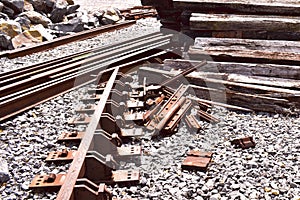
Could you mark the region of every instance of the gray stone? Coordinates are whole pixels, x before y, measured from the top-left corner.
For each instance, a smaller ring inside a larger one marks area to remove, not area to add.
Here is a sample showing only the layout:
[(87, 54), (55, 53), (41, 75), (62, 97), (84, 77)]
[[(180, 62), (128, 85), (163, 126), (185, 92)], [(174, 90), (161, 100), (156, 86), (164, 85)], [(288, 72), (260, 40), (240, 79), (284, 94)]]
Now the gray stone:
[(52, 11), (50, 15), (50, 18), (53, 23), (57, 23), (62, 22), (64, 18), (67, 13), (67, 6), (68, 5), (64, 4), (57, 3)]
[(14, 10), (6, 6), (4, 6), (2, 10), (2, 13), (6, 14), (9, 18), (13, 18), (15, 15), (15, 14)]
[(69, 5), (68, 4), (67, 9), (66, 15), (67, 15), (75, 13), (80, 6), (81, 5)]
[(41, 24), (45, 27), (47, 27), (51, 24), (52, 24), (51, 20), (50, 19), (35, 11), (26, 11), (28, 12), (23, 12), (23, 13), (19, 15), (21, 16), (25, 16), (30, 20), (32, 24)]
[(115, 9), (107, 9), (102, 17), (101, 21), (100, 21), (101, 23), (106, 25), (107, 24), (113, 24), (121, 20), (122, 18), (119, 13), (119, 10)]
[(0, 15), (0, 19), (2, 19), (6, 21), (10, 19), (9, 18), (7, 14), (1, 12)]
[(1, 1), (0, 4), (0, 13), (4, 7), (4, 5)]
[(24, 0), (1, 0), (2, 3), (6, 6), (10, 8), (14, 11), (14, 14), (17, 14), (23, 12), (24, 4)]
[(221, 199), (221, 195), (219, 194), (215, 194), (211, 196), (210, 196), (209, 200), (220, 200)]
[(51, 25), (50, 24), (50, 29), (57, 30), (55, 31), (68, 32), (79, 32), (84, 30), (84, 25), (80, 20), (76, 19), (73, 19), (67, 22), (62, 23), (58, 23)]
[(240, 189), (240, 184), (232, 184), (231, 187), (233, 190), (237, 190)]
[(29, 0), (29, 3), (33, 6), (35, 11), (40, 12), (47, 13), (45, 14), (51, 13), (54, 8), (55, 4), (56, 4), (56, 0)]
[(14, 21), (18, 22), (21, 26), (22, 28), (22, 30), (29, 30), (30, 28), (31, 22), (28, 17), (24, 16), (21, 16), (17, 17)]
[(8, 165), (6, 161), (2, 158), (0, 156), (0, 183), (2, 183), (7, 182), (10, 178), (9, 174)]

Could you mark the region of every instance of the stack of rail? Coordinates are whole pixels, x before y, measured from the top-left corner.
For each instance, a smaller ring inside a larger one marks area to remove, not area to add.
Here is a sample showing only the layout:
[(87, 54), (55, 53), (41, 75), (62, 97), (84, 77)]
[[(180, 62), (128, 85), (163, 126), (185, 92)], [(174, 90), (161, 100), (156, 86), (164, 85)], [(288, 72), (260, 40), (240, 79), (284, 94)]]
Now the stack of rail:
[[(152, 5), (156, 7), (161, 18), (162, 27), (177, 31), (191, 39), (183, 42), (192, 41), (187, 47), (188, 60), (175, 61), (171, 65), (180, 68), (196, 63), (203, 59), (211, 60), (206, 67), (204, 74), (193, 74), (192, 83), (201, 87), (202, 92), (212, 90), (225, 93), (227, 102), (256, 110), (263, 111), (285, 113), (298, 112), (299, 104), (299, 77), (300, 45), (298, 41), (300, 37), (300, 6), (298, 1), (294, 0), (283, 1), (255, 0), (246, 1), (238, 0), (231, 0), (227, 1), (221, 0), (167, 0), (163, 1), (151, 0), (143, 0), (144, 5)], [(210, 88), (203, 89), (207, 85), (213, 86)], [(215, 85), (222, 85), (223, 89)]]

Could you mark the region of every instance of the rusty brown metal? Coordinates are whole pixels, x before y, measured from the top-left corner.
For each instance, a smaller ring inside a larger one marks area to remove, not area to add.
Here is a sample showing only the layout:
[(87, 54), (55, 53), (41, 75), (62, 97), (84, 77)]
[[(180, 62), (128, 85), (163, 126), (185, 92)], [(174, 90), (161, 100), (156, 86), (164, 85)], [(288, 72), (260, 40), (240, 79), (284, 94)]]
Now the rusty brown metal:
[(217, 123), (221, 121), (217, 118), (202, 110), (198, 110), (197, 112), (200, 118), (201, 119), (211, 123)]
[(200, 67), (201, 67), (207, 64), (207, 61), (205, 60), (203, 61), (200, 62), (200, 63), (193, 67), (189, 68), (186, 70), (175, 76), (170, 79), (167, 80), (160, 84), (162, 86), (169, 86), (177, 80), (179, 80), (180, 77), (183, 77), (188, 74), (194, 71)]
[(194, 132), (198, 133), (202, 128), (200, 124), (198, 122), (194, 115), (190, 114), (191, 115), (186, 115), (185, 120), (186, 123), (189, 129)]
[(45, 161), (48, 162), (53, 162), (57, 163), (62, 162), (71, 162), (73, 159), (76, 153), (76, 151), (72, 150), (69, 151), (65, 149), (61, 150), (63, 151), (53, 151), (49, 153)]
[(80, 142), (83, 137), (85, 133), (86, 132), (82, 132), (75, 131), (67, 133), (66, 132), (62, 133), (61, 134), (58, 138), (58, 142)]
[(235, 139), (231, 141), (231, 144), (237, 147), (239, 147), (243, 149), (246, 149), (255, 147), (256, 144), (255, 143), (253, 139), (253, 137), (244, 137), (246, 138)]
[[(171, 119), (166, 125), (163, 129), (163, 132), (170, 134), (177, 132), (177, 129), (180, 121), (184, 116), (186, 112), (190, 109), (192, 104), (191, 100), (188, 100), (184, 97), (182, 97), (182, 99), (183, 103), (178, 102), (176, 105), (180, 106), (179, 110), (176, 112), (175, 113)], [(166, 118), (168, 118), (167, 115)], [(172, 108), (174, 108), (173, 106)], [(158, 126), (159, 128), (159, 125)]]
[(79, 117), (71, 118), (68, 122), (68, 124), (73, 125), (86, 125), (90, 123), (91, 119), (91, 117), (86, 116), (83, 114), (82, 113)]
[[(181, 85), (175, 92), (168, 100), (164, 105), (147, 125), (146, 128), (150, 130), (161, 130), (170, 118), (174, 115), (175, 112), (179, 109), (180, 105), (176, 104), (180, 101), (182, 104), (183, 102), (184, 101), (180, 100), (181, 98), (186, 91), (188, 87), (189, 86)], [(160, 128), (162, 128), (161, 129), (157, 129)]]
[(206, 171), (211, 161), (212, 157), (213, 154), (210, 152), (204, 152), (192, 150), (193, 151), (188, 152), (187, 155), (182, 164), (181, 167), (184, 170), (193, 170)]
[(93, 136), (100, 120), (103, 111), (105, 106), (105, 104), (110, 95), (110, 93), (117, 75), (119, 68), (116, 68), (112, 73), (108, 82), (98, 105), (97, 104), (96, 110), (85, 132), (86, 132), (82, 140), (78, 149), (78, 152), (74, 158), (74, 159), (65, 178), (64, 184), (62, 186), (57, 196), (57, 200), (69, 200), (71, 197), (78, 178), (81, 171), (81, 169), (85, 161), (85, 158), (90, 145), (93, 139)]
[(35, 176), (30, 185), (29, 186), (30, 189), (49, 188), (55, 190), (59, 189), (64, 182), (65, 180), (66, 174), (51, 174), (47, 175), (39, 175)]

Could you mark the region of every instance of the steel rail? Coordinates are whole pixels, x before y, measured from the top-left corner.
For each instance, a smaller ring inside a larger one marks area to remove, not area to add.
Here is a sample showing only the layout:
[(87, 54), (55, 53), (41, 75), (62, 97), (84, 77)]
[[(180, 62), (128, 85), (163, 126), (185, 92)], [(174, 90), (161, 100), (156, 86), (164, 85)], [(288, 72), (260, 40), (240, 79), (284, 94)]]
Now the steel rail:
[(7, 57), (11, 59), (14, 58), (20, 57), (34, 53), (42, 51), (56, 47), (62, 45), (72, 42), (90, 38), (94, 36), (98, 35), (102, 33), (117, 30), (126, 27), (127, 27), (136, 23), (137, 22), (133, 20), (131, 21), (127, 21), (110, 25), (106, 25), (101, 27), (81, 32), (66, 36), (60, 37), (51, 41), (47, 41), (39, 44), (28, 47), (19, 48), (14, 50), (7, 51), (2, 53), (0, 53), (0, 57)]
[(153, 46), (157, 47), (157, 44), (164, 42), (169, 39), (169, 36), (163, 36), (151, 39), (144, 41), (141, 40), (140, 42), (136, 44), (130, 43), (126, 45), (125, 44), (123, 48), (113, 49), (112, 50), (93, 57), (77, 61), (58, 68), (57, 67), (49, 71), (29, 77), (29, 78), (21, 81), (12, 83), (12, 84), (0, 87), (1, 92), (0, 97), (11, 94), (15, 93), (21, 90), (24, 90), (37, 84), (45, 82), (45, 81), (54, 79), (60, 76), (64, 76), (68, 74), (80, 71), (91, 67), (96, 66), (102, 63), (106, 63), (111, 61), (114, 62), (121, 59), (118, 58), (127, 54), (131, 54), (133, 52)]
[[(143, 37), (140, 37), (123, 42), (120, 42), (112, 45), (108, 45), (87, 50), (66, 56), (36, 64), (28, 66), (14, 70), (8, 72), (0, 73), (0, 86), (6, 84), (10, 82), (15, 82), (24, 78), (29, 77), (33, 75), (41, 72), (50, 70), (50, 69), (59, 67), (66, 64), (74, 62), (103, 53), (131, 44), (144, 40), (145, 36), (141, 36)], [(151, 39), (152, 38), (161, 36), (161, 34), (157, 32), (147, 35), (147, 38)]]
[(93, 136), (97, 128), (107, 100), (108, 100), (111, 90), (113, 87), (114, 82), (116, 79), (119, 69), (118, 67), (113, 70), (113, 71), (106, 85), (105, 89), (97, 106), (96, 106), (94, 114), (86, 130), (85, 136), (83, 138), (78, 149), (78, 152), (74, 158), (72, 163), (65, 178), (64, 184), (62, 186), (58, 194), (56, 199), (59, 200), (67, 200), (71, 198), (73, 191), (75, 185), (82, 167), (88, 150), (93, 139)]
[[(9, 98), (4, 101), (0, 100), (0, 121), (5, 120), (19, 113), (29, 109), (37, 105), (55, 97), (62, 94), (82, 86), (90, 83), (94, 81), (94, 78), (90, 76), (96, 73), (103, 69), (103, 66), (108, 67), (104, 64), (95, 69), (91, 70), (89, 73), (85, 71), (81, 73), (75, 73), (71, 75), (45, 83), (15, 94), (10, 96)], [(137, 64), (158, 56), (164, 56), (169, 53), (163, 50), (155, 52), (151, 51), (149, 48), (147, 53), (147, 49), (143, 49), (140, 51), (134, 53), (137, 55), (141, 54), (144, 55), (140, 58), (134, 59), (123, 64), (122, 73), (130, 70), (129, 66)], [(168, 43), (168, 41), (162, 44), (158, 44), (157, 48)], [(130, 59), (130, 54), (125, 57)], [(123, 58), (119, 58), (119, 63)], [(152, 46), (151, 48), (156, 48)]]
[[(78, 69), (72, 70), (73, 73), (64, 74), (57, 77), (49, 82), (44, 83), (40, 85), (36, 85), (27, 89), (18, 91), (18, 92), (2, 97), (0, 99), (3, 103), (9, 102), (13, 97), (19, 98), (20, 96), (21, 95), (31, 91), (48, 85), (49, 84), (64, 80), (68, 78), (72, 78), (82, 76), (86, 74), (91, 74), (98, 70), (103, 70), (107, 68), (110, 65), (116, 62), (118, 62), (131, 57), (134, 56), (144, 53), (150, 49), (148, 48), (153, 48), (167, 44), (167, 42), (158, 42), (160, 43), (155, 43), (140, 49), (136, 49), (139, 51), (135, 51), (130, 54), (126, 54), (122, 56), (115, 59), (109, 60), (105, 62), (97, 63), (97, 65), (91, 68), (84, 66), (82, 69), (78, 71)], [(0, 105), (1, 107), (1, 102)]]

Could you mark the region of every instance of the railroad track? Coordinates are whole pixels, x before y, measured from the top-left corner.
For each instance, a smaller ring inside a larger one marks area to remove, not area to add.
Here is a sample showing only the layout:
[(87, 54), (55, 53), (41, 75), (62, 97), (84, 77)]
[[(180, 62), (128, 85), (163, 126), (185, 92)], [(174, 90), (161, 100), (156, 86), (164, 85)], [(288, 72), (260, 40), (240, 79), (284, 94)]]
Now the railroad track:
[(1, 74), (0, 83), (0, 110), (1, 108), (0, 121), (1, 121), (60, 94), (93, 81), (94, 79), (93, 75), (97, 74), (104, 69), (122, 64), (133, 65), (144, 61), (148, 59), (167, 54), (164, 50), (168, 48), (171, 36), (158, 33), (154, 33), (146, 36), (113, 45), (93, 49), (89, 50), (37, 64), (20, 69)]
[[(190, 113), (192, 108), (198, 109), (199, 116), (205, 117), (205, 121), (212, 122), (216, 119), (193, 104), (191, 99), (187, 98), (189, 86), (181, 84), (178, 88), (173, 89), (171, 84), (200, 67), (204, 66), (207, 63), (204, 61), (199, 64), (184, 71), (180, 74), (169, 80), (165, 81), (159, 85), (146, 84), (146, 77), (142, 77), (144, 84), (135, 86), (131, 74), (124, 74), (123, 72), (129, 69), (125, 66), (119, 66), (100, 72), (89, 90), (90, 98), (80, 99), (87, 104), (76, 112), (81, 114), (70, 120), (69, 124), (84, 126), (84, 132), (77, 131), (66, 133), (62, 133), (57, 142), (69, 142), (80, 141), (78, 150), (74, 151), (63, 150), (49, 153), (46, 162), (53, 162), (58, 164), (72, 161), (71, 165), (66, 174), (58, 174), (36, 175), (33, 179), (29, 187), (34, 190), (59, 190), (56, 199), (60, 200), (73, 199), (89, 199), (94, 200), (115, 199), (107, 188), (107, 185), (130, 186), (139, 184), (140, 171), (133, 169), (123, 169), (119, 168), (121, 161), (128, 163), (139, 164), (142, 153), (141, 145), (130, 145), (130, 141), (137, 140), (146, 135), (153, 137), (171, 135), (177, 132), (181, 120), (184, 119), (192, 132), (198, 132), (201, 128), (196, 116)], [(211, 160), (212, 153), (194, 153), (183, 165), (184, 169), (199, 169), (205, 171)]]

